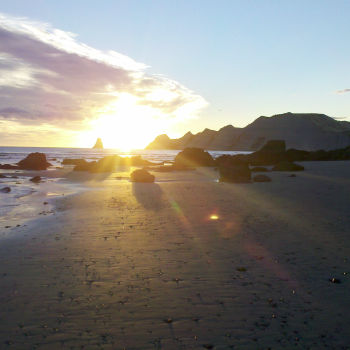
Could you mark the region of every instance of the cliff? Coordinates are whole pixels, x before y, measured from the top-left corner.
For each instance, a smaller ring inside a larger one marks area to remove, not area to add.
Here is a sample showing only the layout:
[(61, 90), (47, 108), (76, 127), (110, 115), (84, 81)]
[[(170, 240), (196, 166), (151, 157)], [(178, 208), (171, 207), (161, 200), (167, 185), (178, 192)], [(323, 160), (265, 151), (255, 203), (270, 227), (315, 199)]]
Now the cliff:
[(151, 143), (145, 149), (183, 149), (186, 147), (198, 147), (210, 150), (231, 150), (254, 151), (259, 149), (269, 140), (278, 139), (285, 140), (287, 148), (293, 148), (311, 151), (322, 149), (327, 150), (348, 147), (350, 144), (350, 123), (346, 121), (338, 121), (324, 114), (306, 113), (297, 114), (293, 113), (286, 113), (268, 117), (262, 116), (256, 119), (255, 121), (243, 128), (236, 128), (231, 125), (226, 126), (217, 131), (208, 129), (194, 135), (189, 132), (179, 139), (171, 139), (166, 135), (160, 135)]

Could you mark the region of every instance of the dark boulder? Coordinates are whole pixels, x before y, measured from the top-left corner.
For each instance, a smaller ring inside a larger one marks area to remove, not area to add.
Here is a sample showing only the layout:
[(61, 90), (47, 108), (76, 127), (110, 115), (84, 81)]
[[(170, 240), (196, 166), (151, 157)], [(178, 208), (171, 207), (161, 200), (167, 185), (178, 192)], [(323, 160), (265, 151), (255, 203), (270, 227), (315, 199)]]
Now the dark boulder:
[(85, 159), (75, 159), (65, 158), (67, 159), (63, 159), (62, 164), (65, 165), (83, 165), (87, 162), (86, 161)]
[(255, 176), (254, 175), (253, 180), (255, 182), (271, 182), (271, 178), (266, 175), (260, 174)]
[(102, 158), (97, 161), (89, 162), (83, 159), (71, 159), (65, 160), (65, 164), (72, 164), (76, 163), (76, 167), (72, 170), (77, 171), (89, 171), (95, 173), (114, 172), (116, 169), (116, 167), (147, 166), (155, 165), (157, 164), (143, 159), (140, 157), (142, 156), (122, 157), (115, 155), (109, 155), (111, 156), (106, 156)]
[(9, 187), (4, 187), (0, 189), (0, 192), (3, 193), (7, 193), (11, 192), (11, 188)]
[(283, 159), (290, 162), (299, 161), (304, 161), (308, 160), (308, 158), (311, 152), (306, 151), (302, 150), (292, 149), (288, 149), (285, 153), (285, 159)]
[(111, 172), (115, 171), (116, 165), (117, 167), (118, 160), (120, 157), (113, 155), (111, 156), (107, 156), (100, 159), (96, 162), (96, 164), (91, 167), (90, 172), (97, 173), (102, 173)]
[(82, 160), (84, 161), (74, 167), (73, 171), (91, 171), (94, 166), (96, 166), (96, 163), (98, 163), (94, 161), (90, 162), (87, 162), (86, 160)]
[(0, 169), (4, 169), (9, 170), (18, 169), (20, 168), (16, 165), (8, 164), (0, 164)]
[[(154, 163), (144, 159), (140, 156), (133, 156), (130, 158), (126, 158), (129, 160), (130, 160), (130, 166), (143, 166), (160, 165), (155, 163)], [(121, 157), (122, 161), (124, 159), (127, 159)]]
[(345, 148), (339, 149), (329, 150), (331, 151), (320, 150), (312, 152), (309, 152), (308, 156), (306, 160), (315, 161), (325, 161), (346, 160), (350, 160), (350, 146)]
[(150, 183), (154, 182), (155, 178), (154, 175), (150, 174), (147, 170), (143, 169), (138, 169), (134, 171), (133, 171), (130, 176), (130, 180), (133, 182), (143, 182)]
[(259, 151), (259, 152), (272, 153), (278, 154), (280, 153), (284, 153), (286, 150), (286, 145), (284, 140), (270, 140), (266, 142), (266, 143)]
[(222, 155), (216, 158), (215, 161), (215, 165), (220, 167), (221, 166), (228, 166), (232, 165), (239, 164), (243, 161), (248, 162), (248, 160), (246, 157), (246, 155), (238, 154), (240, 155)]
[(30, 154), (24, 159), (19, 162), (18, 165), (19, 168), (25, 170), (46, 170), (51, 164), (47, 162), (45, 154), (37, 152), (36, 153), (32, 153)]
[(41, 181), (41, 177), (40, 176), (36, 176), (32, 178), (31, 177), (30, 181), (36, 183), (42, 182)]
[(267, 168), (263, 167), (259, 166), (261, 167), (253, 167), (251, 170), (251, 172), (268, 172), (269, 170)]
[(272, 171), (300, 171), (304, 170), (304, 167), (295, 163), (286, 161), (282, 161), (275, 165), (272, 169)]
[(191, 167), (198, 167), (215, 166), (215, 163), (211, 155), (207, 152), (200, 148), (185, 148), (183, 151), (179, 152), (175, 158), (174, 165), (178, 167), (180, 166)]
[(220, 165), (219, 168), (220, 178), (220, 182), (246, 183), (251, 181), (251, 172), (247, 163), (243, 161), (240, 162), (236, 161), (235, 164), (225, 165)]
[(252, 165), (257, 165), (255, 166), (264, 165), (273, 165), (281, 161), (285, 160), (285, 141), (279, 140), (269, 140), (260, 150), (253, 153), (245, 156), (245, 159)]

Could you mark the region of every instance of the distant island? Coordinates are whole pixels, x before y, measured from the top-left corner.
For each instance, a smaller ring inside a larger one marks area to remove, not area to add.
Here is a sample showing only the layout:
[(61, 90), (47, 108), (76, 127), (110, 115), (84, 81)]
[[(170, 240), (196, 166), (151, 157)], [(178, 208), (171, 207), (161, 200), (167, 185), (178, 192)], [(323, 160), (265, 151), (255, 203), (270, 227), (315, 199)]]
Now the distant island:
[(94, 146), (93, 145), (93, 149), (103, 149), (103, 144), (101, 138), (97, 138), (97, 140)]
[(189, 132), (180, 138), (176, 139), (171, 139), (165, 134), (157, 136), (154, 141), (149, 144), (145, 149), (176, 149), (181, 150), (187, 147), (199, 147), (208, 150), (224, 150), (247, 151), (254, 151), (260, 149), (268, 140), (279, 139), (285, 140), (287, 147), (311, 151), (322, 149), (327, 150), (348, 147), (350, 144), (350, 122), (344, 121), (338, 121), (324, 114), (308, 113), (289, 113), (280, 114), (269, 117), (263, 116), (259, 117), (255, 121), (243, 128), (237, 128), (231, 125), (226, 126), (217, 131), (209, 129), (206, 129), (196, 134)]

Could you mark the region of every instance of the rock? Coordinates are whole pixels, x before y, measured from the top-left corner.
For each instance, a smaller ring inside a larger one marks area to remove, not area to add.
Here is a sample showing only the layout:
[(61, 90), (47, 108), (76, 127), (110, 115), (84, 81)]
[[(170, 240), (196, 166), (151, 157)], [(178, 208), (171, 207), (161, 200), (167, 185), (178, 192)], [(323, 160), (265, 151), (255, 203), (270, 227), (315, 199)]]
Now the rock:
[(36, 183), (42, 182), (41, 181), (41, 177), (40, 176), (36, 176), (32, 178), (31, 177), (30, 181)]
[(259, 166), (261, 167), (253, 167), (251, 170), (251, 172), (268, 172), (269, 170), (267, 168), (263, 167)]
[(331, 278), (328, 280), (332, 283), (340, 284), (341, 282), (341, 280), (336, 278)]
[(265, 175), (261, 174), (254, 176), (253, 179), (254, 182), (271, 182), (271, 178)]
[(150, 167), (145, 167), (146, 170), (150, 170), (156, 172), (171, 172), (175, 170), (173, 166), (174, 165), (160, 165), (162, 166)]
[(118, 162), (121, 157), (114, 155), (110, 156), (107, 156), (100, 159), (93, 165), (91, 167), (90, 172), (96, 173), (100, 173), (113, 172), (118, 164)]
[(303, 161), (308, 160), (308, 158), (311, 152), (306, 151), (302, 150), (292, 149), (288, 149), (285, 153), (285, 160), (292, 162), (297, 161)]
[(251, 172), (247, 163), (242, 161), (238, 162), (237, 163), (237, 160), (235, 164), (224, 165), (220, 165), (219, 168), (220, 178), (220, 182), (246, 183), (251, 181)]
[(248, 162), (245, 157), (245, 155), (221, 155), (215, 159), (215, 163), (219, 168), (222, 164), (224, 166), (228, 166), (232, 165), (239, 164), (243, 161)]
[(73, 171), (91, 171), (94, 166), (95, 166), (97, 162), (93, 161), (94, 162), (87, 162), (86, 160), (82, 160), (84, 161), (74, 167)]
[(7, 193), (11, 192), (11, 188), (9, 187), (4, 187), (0, 189), (0, 192), (3, 193)]
[(19, 162), (18, 165), (19, 168), (25, 170), (46, 170), (48, 166), (52, 165), (51, 164), (47, 162), (45, 154), (37, 152), (35, 153), (31, 153), (24, 159)]
[(132, 166), (148, 166), (157, 165), (157, 163), (154, 163), (147, 160), (142, 159), (141, 156), (122, 157), (115, 155), (110, 155), (112, 156), (107, 156), (100, 159), (98, 161), (88, 162), (84, 159), (65, 159), (63, 164), (74, 164), (76, 165), (73, 171), (89, 171), (93, 173), (114, 172), (117, 166), (129, 167)]
[(274, 153), (278, 154), (283, 153), (286, 151), (286, 145), (284, 140), (270, 140), (266, 142), (266, 144), (258, 151), (261, 152), (270, 153)]
[(144, 166), (159, 165), (163, 163), (159, 163), (157, 164), (144, 159), (140, 156), (132, 156), (131, 158), (121, 157), (119, 158), (122, 160), (130, 160), (130, 165), (133, 166)]
[(292, 174), (287, 177), (292, 177), (293, 178), (297, 176), (294, 174)]
[(282, 140), (269, 140), (260, 150), (246, 156), (246, 157), (251, 165), (273, 165), (281, 161), (285, 160), (285, 142)]
[(185, 148), (183, 151), (179, 152), (175, 158), (174, 165), (176, 167), (195, 167), (212, 166), (216, 165), (211, 155), (207, 152), (200, 148)]
[(2, 174), (0, 174), (0, 178), (6, 178), (6, 176)]
[(94, 146), (93, 145), (93, 149), (103, 149), (103, 144), (101, 138), (97, 138), (97, 140)]
[(18, 166), (17, 165), (5, 164), (0, 164), (0, 169), (7, 169), (5, 170), (11, 169), (9, 170), (14, 169), (18, 169)]
[(296, 164), (292, 162), (286, 161), (282, 161), (275, 165), (272, 169), (272, 171), (300, 171), (304, 170), (304, 167), (300, 165)]
[(63, 159), (62, 164), (65, 165), (83, 165), (87, 162), (86, 161), (85, 159), (75, 159), (65, 158), (67, 159)]
[(181, 171), (185, 171), (194, 170), (194, 168), (186, 167), (187, 166), (176, 164), (178, 165), (163, 165), (155, 167), (147, 167), (147, 170), (151, 170), (157, 172), (164, 172)]
[(154, 182), (155, 178), (154, 175), (150, 174), (147, 170), (143, 169), (138, 169), (134, 171), (133, 171), (130, 176), (130, 180), (133, 182), (145, 182), (149, 183)]

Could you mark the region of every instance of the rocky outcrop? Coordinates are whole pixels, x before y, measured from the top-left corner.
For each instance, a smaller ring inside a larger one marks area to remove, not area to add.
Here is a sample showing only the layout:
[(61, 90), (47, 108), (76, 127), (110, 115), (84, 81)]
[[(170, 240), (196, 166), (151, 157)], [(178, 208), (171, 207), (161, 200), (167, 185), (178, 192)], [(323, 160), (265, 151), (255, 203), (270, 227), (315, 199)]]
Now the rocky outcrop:
[(97, 161), (88, 162), (83, 159), (69, 159), (63, 161), (63, 164), (76, 164), (73, 170), (76, 171), (88, 171), (94, 173), (112, 172), (116, 170), (117, 167), (144, 166), (149, 166), (157, 164), (143, 159), (139, 156), (125, 157), (121, 157), (116, 155), (112, 155), (108, 156), (102, 158)]
[(211, 155), (207, 152), (200, 148), (187, 148), (181, 152), (175, 157), (174, 166), (174, 167), (178, 169), (192, 167), (214, 166), (216, 164), (215, 163)]
[(284, 140), (271, 140), (266, 143), (260, 150), (246, 156), (246, 157), (251, 165), (272, 165), (284, 160), (285, 156), (286, 146)]
[(29, 154), (25, 159), (24, 159), (19, 162), (18, 163), (18, 168), (24, 170), (46, 170), (51, 164), (47, 162), (45, 154), (37, 152)]
[(9, 187), (4, 187), (0, 189), (0, 192), (3, 193), (7, 193), (11, 192), (11, 188)]
[(283, 140), (270, 140), (260, 150), (250, 154), (227, 155), (223, 155), (215, 159), (215, 163), (219, 166), (221, 164), (233, 164), (238, 161), (243, 161), (250, 165), (258, 166), (251, 171), (259, 171), (261, 165), (275, 165), (282, 162), (309, 161), (322, 161), (345, 160), (350, 160), (350, 146), (345, 148), (327, 151), (323, 150), (313, 151), (308, 151), (293, 149), (285, 150), (285, 144)]
[(219, 179), (220, 182), (243, 183), (246, 183), (251, 182), (251, 172), (247, 163), (243, 161), (236, 160), (234, 163), (225, 163), (227, 164), (222, 163), (219, 167), (220, 178)]
[(42, 181), (40, 180), (42, 180), (40, 176), (36, 176), (30, 179), (30, 181), (34, 183), (38, 183)]
[(155, 178), (154, 175), (150, 174), (147, 170), (143, 169), (138, 169), (134, 171), (133, 171), (130, 176), (130, 180), (133, 182), (139, 182), (150, 183), (154, 182)]
[(17, 165), (7, 164), (0, 164), (0, 169), (4, 169), (9, 170), (19, 169)]
[(254, 182), (271, 182), (271, 178), (269, 176), (261, 174), (254, 176), (253, 179)]
[(321, 149), (327, 150), (343, 148), (350, 145), (350, 123), (345, 121), (338, 121), (323, 114), (307, 113), (287, 113), (266, 117), (260, 117), (250, 124), (243, 128), (236, 128), (231, 125), (226, 126), (217, 131), (208, 129), (194, 135), (189, 132), (179, 139), (171, 139), (166, 135), (160, 135), (151, 143), (145, 148), (150, 149), (182, 149), (190, 147), (197, 147), (209, 150), (231, 150), (254, 151), (259, 150), (268, 140), (285, 140), (286, 148), (302, 149), (308, 151), (315, 151)]
[(93, 149), (103, 149), (103, 144), (101, 138), (97, 138), (97, 140), (94, 146), (93, 145)]
[(300, 171), (304, 170), (304, 167), (298, 164), (296, 164), (292, 162), (287, 161), (283, 161), (278, 163), (272, 168), (272, 171)]
[(268, 172), (269, 170), (267, 168), (259, 166), (260, 167), (255, 167), (251, 168), (251, 172)]
[(86, 160), (84, 159), (75, 159), (68, 158), (64, 159), (63, 160), (61, 163), (64, 165), (82, 165), (86, 163)]

